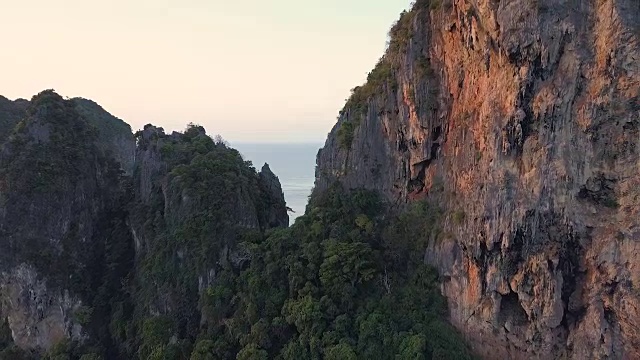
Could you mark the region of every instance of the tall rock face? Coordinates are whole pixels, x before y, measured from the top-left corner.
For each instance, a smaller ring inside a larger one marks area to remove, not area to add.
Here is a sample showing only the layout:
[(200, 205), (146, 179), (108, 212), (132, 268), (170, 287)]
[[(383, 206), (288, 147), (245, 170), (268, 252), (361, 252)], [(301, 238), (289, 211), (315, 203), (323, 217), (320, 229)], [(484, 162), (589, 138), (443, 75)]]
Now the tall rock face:
[(432, 241), (424, 258), (440, 270), (453, 324), (461, 330), (480, 355), (486, 358), (581, 358), (640, 359), (640, 231), (638, 191), (640, 155), (640, 3), (634, 0), (566, 1), (552, 0), (472, 1), (466, 0), (420, 1), (392, 27), (389, 49), (364, 85), (355, 89), (318, 156), (316, 191), (321, 192), (337, 181), (350, 188), (361, 187), (378, 190), (401, 209), (410, 200), (426, 197), (439, 203), (446, 213), (441, 237)]
[[(190, 125), (184, 133), (165, 134), (162, 128), (148, 125), (136, 134), (137, 143), (136, 162), (134, 173), (135, 198), (132, 204), (131, 229), (135, 239), (137, 260), (136, 275), (136, 317), (142, 327), (162, 322), (180, 344), (194, 340), (207, 320), (201, 309), (200, 300), (204, 291), (214, 283), (222, 269), (233, 269), (238, 271), (248, 264), (249, 254), (240, 243), (271, 228), (288, 226), (288, 217), (279, 181), (266, 164), (261, 173), (257, 173), (242, 157), (239, 152), (211, 139), (202, 127)], [(143, 345), (139, 350), (140, 359), (151, 355), (152, 349)], [(147, 345), (153, 340), (142, 338)]]
[(281, 184), (277, 176), (272, 171), (266, 162), (259, 173), (259, 184), (266, 207), (264, 211), (266, 218), (266, 225), (271, 228), (282, 227), (289, 227), (289, 222), (288, 209), (284, 200), (284, 195)]
[[(98, 288), (103, 281), (100, 267), (109, 251), (105, 249), (118, 227), (115, 223), (122, 208), (123, 180), (119, 164), (105, 155), (97, 146), (98, 132), (76, 112), (74, 104), (51, 91), (44, 91), (33, 98), (25, 112), (25, 116), (14, 129), (0, 152), (0, 297), (2, 322), (7, 318), (15, 344), (24, 349), (47, 350), (64, 339), (81, 340), (86, 337), (91, 326), (89, 319), (80, 315), (97, 297)], [(125, 224), (121, 220), (119, 229)]]

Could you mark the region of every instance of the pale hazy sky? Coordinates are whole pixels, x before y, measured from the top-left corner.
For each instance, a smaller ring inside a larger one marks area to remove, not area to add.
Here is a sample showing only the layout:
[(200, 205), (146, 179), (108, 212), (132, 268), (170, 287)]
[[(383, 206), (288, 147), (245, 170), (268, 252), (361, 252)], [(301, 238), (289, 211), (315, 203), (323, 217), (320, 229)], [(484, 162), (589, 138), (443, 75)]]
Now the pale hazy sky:
[(186, 123), (195, 122), (205, 126), (210, 134), (219, 134), (231, 141), (285, 142), (323, 141), (351, 89), (361, 84), (384, 51), (388, 30), (403, 9), (409, 6), (409, 0), (225, 0), (0, 0), (0, 29), (2, 48), (0, 58), (0, 94), (10, 98), (29, 98), (40, 90), (52, 88), (64, 96), (90, 98), (137, 129), (147, 123), (163, 126), (167, 130), (183, 129)]

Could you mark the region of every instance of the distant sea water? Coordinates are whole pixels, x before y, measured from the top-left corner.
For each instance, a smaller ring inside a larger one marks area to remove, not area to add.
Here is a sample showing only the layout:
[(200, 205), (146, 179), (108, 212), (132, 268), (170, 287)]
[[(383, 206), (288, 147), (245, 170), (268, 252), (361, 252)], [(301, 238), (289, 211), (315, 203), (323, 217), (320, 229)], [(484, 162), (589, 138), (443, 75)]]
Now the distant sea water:
[(269, 164), (270, 168), (278, 177), (282, 186), (287, 206), (294, 210), (294, 213), (289, 213), (291, 224), (298, 216), (303, 215), (315, 180), (315, 174), (316, 154), (323, 144), (266, 144), (232, 143), (231, 146), (237, 149), (245, 159), (252, 162), (258, 172), (265, 162)]

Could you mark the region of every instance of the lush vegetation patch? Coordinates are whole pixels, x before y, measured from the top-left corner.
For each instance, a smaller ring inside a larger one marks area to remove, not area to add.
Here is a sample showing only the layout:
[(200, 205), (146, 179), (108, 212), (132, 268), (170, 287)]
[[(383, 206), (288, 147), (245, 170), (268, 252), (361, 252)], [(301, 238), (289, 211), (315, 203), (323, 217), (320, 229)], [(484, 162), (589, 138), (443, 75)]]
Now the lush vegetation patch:
[(60, 192), (67, 184), (63, 180), (77, 177), (81, 174), (88, 162), (93, 162), (96, 153), (94, 143), (97, 138), (97, 131), (86, 123), (75, 110), (72, 102), (63, 100), (60, 96), (49, 90), (34, 96), (25, 118), (9, 141), (9, 155), (3, 159), (0, 169), (0, 176), (5, 179), (5, 185), (9, 187), (7, 191), (15, 191), (25, 194)]
[[(221, 296), (229, 294), (230, 288), (225, 288), (219, 293), (203, 288), (208, 278), (225, 279), (221, 269), (230, 269), (232, 278), (249, 258), (241, 243), (263, 236), (263, 231), (269, 227), (268, 210), (277, 200), (267, 192), (251, 162), (245, 161), (237, 150), (228, 147), (222, 139), (214, 140), (206, 134), (201, 126), (190, 124), (183, 134), (164, 135), (160, 132), (153, 136), (140, 132), (136, 134), (139, 149), (159, 152), (165, 173), (156, 174), (149, 198), (145, 199), (144, 194), (138, 193), (132, 207), (131, 225), (145, 242), (137, 266), (134, 294), (137, 307), (129, 324), (118, 317), (119, 328), (133, 328), (137, 335), (127, 338), (128, 331), (122, 329), (118, 340), (126, 343), (125, 347), (141, 358), (183, 358), (193, 351), (202, 352), (202, 348), (192, 348), (201, 328), (201, 309), (205, 304), (201, 298), (203, 291)], [(135, 170), (134, 181), (139, 182), (145, 174)]]
[(305, 215), (290, 229), (279, 230), (264, 238), (258, 238), (245, 244), (251, 253), (252, 263), (235, 278), (228, 272), (223, 281), (208, 291), (203, 298), (206, 313), (212, 318), (227, 320), (210, 322), (206, 334), (195, 347), (209, 351), (213, 358), (233, 358), (237, 350), (239, 359), (249, 353), (258, 358), (302, 359), (358, 359), (362, 358), (395, 359), (470, 358), (470, 354), (457, 334), (445, 321), (445, 302), (438, 290), (436, 273), (423, 264), (422, 257), (426, 242), (438, 233), (439, 211), (424, 203), (416, 204), (412, 210), (390, 222), (384, 220), (385, 208), (375, 193), (359, 191), (349, 194), (335, 188), (316, 200)]
[(347, 150), (350, 149), (354, 138), (354, 133), (356, 125), (351, 121), (344, 121), (338, 130), (337, 135), (338, 140), (339, 144), (342, 148)]

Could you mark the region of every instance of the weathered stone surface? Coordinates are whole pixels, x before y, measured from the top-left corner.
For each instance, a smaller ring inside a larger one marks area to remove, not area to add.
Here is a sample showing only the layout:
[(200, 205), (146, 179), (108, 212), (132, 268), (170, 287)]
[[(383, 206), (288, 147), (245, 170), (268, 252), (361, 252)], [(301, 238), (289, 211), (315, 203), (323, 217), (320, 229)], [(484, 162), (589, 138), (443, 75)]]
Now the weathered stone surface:
[(282, 190), (281, 184), (278, 178), (271, 170), (268, 164), (266, 162), (260, 171), (259, 176), (260, 185), (264, 193), (268, 195), (266, 200), (267, 202), (266, 216), (269, 227), (288, 227), (289, 221), (286, 204), (284, 200), (284, 194)]
[(164, 129), (146, 124), (140, 135), (140, 144), (136, 149), (135, 159), (138, 170), (140, 172), (138, 178), (140, 183), (136, 185), (139, 190), (141, 200), (145, 203), (149, 201), (153, 185), (153, 181), (167, 173), (167, 165), (162, 161), (159, 146), (159, 139), (164, 136)]
[[(547, 0), (479, 1), (442, 1), (440, 7), (419, 5), (412, 11), (410, 40), (394, 62), (395, 89), (384, 85), (369, 99), (366, 114), (358, 123), (349, 150), (339, 145), (338, 132), (342, 123), (349, 120), (350, 110), (347, 106), (318, 156), (316, 190), (321, 191), (336, 180), (349, 187), (377, 189), (399, 206), (412, 199), (428, 196), (440, 202), (448, 215), (443, 224), (445, 237), (427, 248), (427, 261), (438, 267), (444, 279), (443, 290), (449, 300), (451, 319), (484, 358), (545, 359), (568, 357), (575, 359), (599, 358), (640, 359), (640, 251), (639, 214), (640, 36), (640, 3), (632, 0), (603, 0), (595, 2)], [(428, 58), (431, 76), (416, 75), (417, 63)]]
[(48, 349), (65, 339), (80, 341), (84, 339), (82, 328), (74, 319), (74, 312), (81, 308), (82, 302), (78, 299), (71, 296), (68, 291), (49, 287), (32, 266), (23, 263), (6, 273), (2, 273), (0, 284), (0, 294), (2, 294), (3, 316), (7, 318), (15, 344), (24, 349)]

